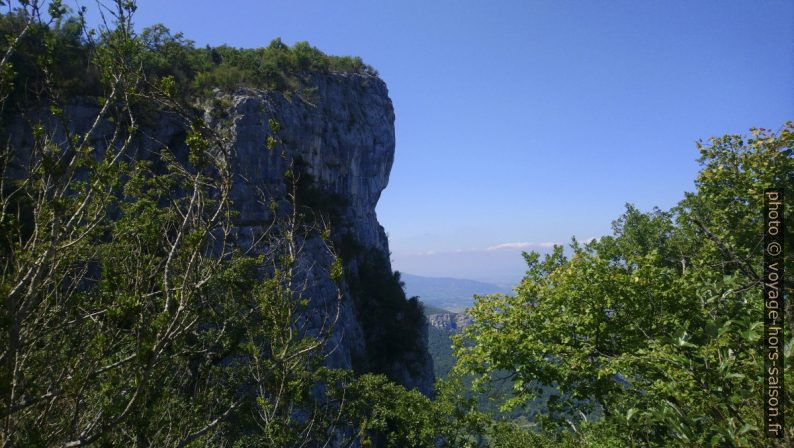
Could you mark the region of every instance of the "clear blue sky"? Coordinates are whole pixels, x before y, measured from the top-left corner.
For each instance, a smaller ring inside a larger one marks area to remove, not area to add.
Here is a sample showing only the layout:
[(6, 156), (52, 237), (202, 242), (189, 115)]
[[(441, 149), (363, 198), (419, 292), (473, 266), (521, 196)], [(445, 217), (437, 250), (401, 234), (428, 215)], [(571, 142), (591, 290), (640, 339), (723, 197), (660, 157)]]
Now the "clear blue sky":
[(264, 46), (277, 35), (290, 44), (304, 39), (328, 53), (358, 55), (376, 68), (387, 83), (396, 113), (397, 151), (391, 179), (376, 211), (390, 236), (395, 268), (421, 275), (441, 275), (510, 282), (522, 273), (521, 249), (549, 242), (567, 242), (573, 234), (582, 239), (605, 234), (628, 201), (644, 209), (673, 206), (694, 184), (697, 139), (757, 127), (777, 128), (794, 115), (794, 1), (540, 1), (269, 1), (139, 0), (137, 23), (141, 27), (161, 22), (201, 45)]

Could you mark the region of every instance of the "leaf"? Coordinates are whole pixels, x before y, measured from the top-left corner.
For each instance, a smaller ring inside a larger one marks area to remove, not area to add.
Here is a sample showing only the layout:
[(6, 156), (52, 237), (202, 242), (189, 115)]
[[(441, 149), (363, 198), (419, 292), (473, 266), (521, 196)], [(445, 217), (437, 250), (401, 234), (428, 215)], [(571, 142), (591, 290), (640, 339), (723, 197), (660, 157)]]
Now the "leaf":
[(677, 344), (679, 347), (690, 348), (697, 348), (697, 345), (688, 342), (689, 336), (688, 334), (685, 330), (680, 337), (677, 338)]

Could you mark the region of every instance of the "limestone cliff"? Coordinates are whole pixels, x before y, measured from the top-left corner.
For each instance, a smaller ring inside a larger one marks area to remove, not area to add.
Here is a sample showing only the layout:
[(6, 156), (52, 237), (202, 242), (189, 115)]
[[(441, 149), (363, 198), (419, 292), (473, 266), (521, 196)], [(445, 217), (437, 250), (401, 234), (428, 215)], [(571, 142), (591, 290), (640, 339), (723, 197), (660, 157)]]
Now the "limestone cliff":
[[(225, 133), (232, 149), (233, 206), (239, 214), (236, 218), (237, 241), (244, 249), (251, 246), (256, 233), (271, 222), (270, 200), (289, 208), (284, 174), (293, 162), (311, 182), (308, 192), (314, 196), (312, 206), (333, 208), (332, 233), (344, 256), (346, 273), (342, 288), (344, 294), (340, 319), (330, 336), (328, 364), (333, 367), (385, 374), (407, 387), (431, 394), (434, 380), (432, 361), (427, 350), (427, 333), (422, 319), (412, 318), (402, 311), (407, 301), (391, 268), (387, 236), (376, 218), (375, 207), (382, 191), (387, 185), (395, 151), (394, 112), (385, 83), (376, 76), (366, 74), (328, 73), (309, 76), (307, 86), (299, 95), (264, 90), (240, 89), (232, 93), (217, 92), (199, 103), (206, 123)], [(148, 117), (134, 146), (135, 157), (158, 163), (157, 149), (165, 145), (177, 154), (187, 154), (185, 138), (189, 131), (184, 122), (167, 112), (155, 111)], [(330, 258), (318, 236), (307, 239), (299, 261), (309, 276), (307, 296), (311, 298), (308, 317), (319, 325), (328, 304), (337, 300), (337, 289), (327, 274), (310, 267), (330, 265)], [(79, 132), (90, 127), (97, 110), (96, 102), (75, 100), (65, 110), (71, 124)], [(32, 146), (22, 118), (8, 122), (11, 146), (20, 149), (18, 171), (11, 167), (11, 176), (24, 176), (24, 148)], [(278, 150), (268, 150), (265, 143), (270, 132), (270, 118), (280, 123), (279, 139), (283, 142)], [(103, 122), (94, 140), (99, 149), (114, 126)], [(404, 345), (404, 335), (413, 332), (416, 336), (414, 344)], [(378, 306), (386, 298), (400, 306)]]
[(473, 321), (466, 313), (441, 313), (437, 314), (431, 314), (426, 317), (429, 325), (440, 330), (448, 332), (457, 332), (461, 331), (466, 327), (470, 325)]
[[(390, 347), (378, 346), (380, 339), (371, 335), (387, 322), (364, 326), (364, 320), (372, 317), (360, 304), (384, 299), (385, 289), (356, 287), (367, 269), (361, 265), (376, 257), (381, 269), (391, 274), (387, 236), (376, 218), (375, 207), (382, 191), (387, 185), (395, 151), (394, 112), (384, 81), (372, 75), (339, 73), (313, 76), (310, 96), (286, 95), (277, 92), (248, 90), (229, 95), (219, 95), (214, 106), (223, 108), (224, 116), (218, 123), (230, 123), (235, 152), (235, 182), (233, 200), (238, 211), (241, 235), (269, 221), (269, 210), (259, 197), (260, 190), (285, 200), (286, 194), (283, 178), (289, 160), (300, 160), (305, 173), (313, 179), (312, 188), (320, 194), (320, 201), (333, 202), (338, 215), (332, 230), (336, 242), (356, 246), (345, 258), (347, 272), (341, 322), (333, 334), (331, 344), (335, 348), (329, 361), (332, 366), (384, 373), (406, 386), (431, 395), (434, 380), (432, 362), (426, 347), (427, 335), (423, 324), (405, 321), (405, 326), (417, 326), (422, 342), (416, 347), (396, 353)], [(335, 299), (335, 288), (329, 278), (318, 275), (312, 279), (309, 294), (320, 308), (326, 301)], [(289, 157), (283, 158), (278, 151), (265, 150), (265, 141), (270, 132), (268, 122), (272, 117), (282, 125), (279, 134)], [(318, 249), (320, 241), (309, 241), (305, 265), (328, 263)], [(378, 318), (400, 322), (405, 317), (398, 313)], [(206, 120), (212, 124), (213, 110), (208, 107)], [(383, 361), (376, 366), (372, 359)]]

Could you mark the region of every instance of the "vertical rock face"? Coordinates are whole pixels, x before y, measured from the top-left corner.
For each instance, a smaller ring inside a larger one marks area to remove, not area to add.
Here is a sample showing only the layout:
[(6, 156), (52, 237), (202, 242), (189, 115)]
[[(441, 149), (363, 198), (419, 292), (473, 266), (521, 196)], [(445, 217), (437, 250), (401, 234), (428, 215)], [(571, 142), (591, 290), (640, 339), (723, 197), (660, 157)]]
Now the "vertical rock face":
[[(269, 91), (239, 91), (232, 95), (218, 95), (205, 117), (211, 124), (219, 112), (224, 117), (216, 120), (216, 126), (229, 126), (235, 152), (233, 202), (239, 213), (239, 233), (242, 241), (269, 222), (270, 210), (264, 198), (286, 202), (287, 193), (284, 178), (290, 160), (300, 162), (301, 174), (312, 180), (311, 186), (316, 206), (333, 208), (337, 216), (331, 227), (336, 240), (352, 241), (357, 253), (374, 254), (385, 259), (385, 269), (391, 277), (387, 236), (376, 218), (375, 207), (382, 191), (387, 185), (395, 151), (394, 112), (385, 84), (377, 77), (360, 74), (313, 75), (311, 92), (291, 96)], [(378, 301), (378, 292), (369, 291), (367, 298), (350, 283), (355, 283), (364, 259), (356, 255), (345, 257), (346, 281), (343, 285), (344, 298), (339, 322), (332, 334), (330, 344), (333, 349), (327, 361), (331, 366), (365, 371), (373, 369), (363, 361), (389, 348), (373, 345), (362, 320), (367, 318), (357, 304), (365, 300)], [(407, 387), (431, 394), (434, 380), (432, 362), (427, 350), (427, 335), (423, 323), (418, 330), (421, 343), (415, 348), (392, 356), (381, 371)], [(319, 238), (307, 240), (301, 261), (310, 275), (308, 296), (312, 298), (310, 309), (319, 318), (336, 300), (336, 287), (321, 268), (312, 270), (311, 266), (328, 266), (330, 262)], [(267, 137), (272, 134), (269, 125), (271, 118), (280, 124), (278, 136), (282, 143), (274, 151), (266, 148)], [(399, 320), (403, 318), (399, 312), (384, 318)]]
[[(379, 272), (397, 284), (391, 270), (387, 237), (376, 216), (375, 207), (382, 191), (387, 185), (395, 151), (394, 112), (385, 84), (375, 75), (334, 73), (311, 75), (309, 85), (300, 95), (258, 90), (240, 90), (232, 94), (217, 93), (205, 102), (205, 121), (226, 136), (232, 147), (233, 205), (237, 213), (237, 244), (244, 249), (253, 247), (257, 237), (272, 221), (271, 201), (283, 210), (290, 207), (285, 173), (294, 161), (305, 179), (311, 179), (310, 188), (302, 194), (313, 196), (308, 206), (333, 210), (332, 240), (352, 247), (344, 258), (346, 274), (341, 288), (343, 293), (339, 318), (330, 335), (327, 364), (332, 367), (382, 373), (409, 388), (415, 388), (428, 395), (432, 394), (434, 378), (432, 360), (427, 350), (427, 335), (422, 318), (418, 323), (408, 320), (402, 311), (383, 306), (374, 326), (360, 305), (376, 303), (382, 298), (378, 285), (362, 288), (361, 274), (367, 259), (375, 255), (380, 261)], [(307, 278), (305, 296), (310, 299), (307, 319), (315, 330), (323, 326), (329, 311), (335, 312), (338, 306), (338, 289), (327, 273), (332, 260), (323, 240), (318, 236), (306, 239), (298, 262)], [(172, 114), (161, 112), (153, 116), (135, 145), (135, 157), (158, 163), (157, 149), (166, 144), (176, 155), (186, 156), (186, 125)], [(404, 321), (406, 333), (415, 332), (417, 342), (408, 349), (396, 350), (373, 343), (372, 330), (383, 324), (401, 330)], [(24, 177), (25, 149), (31, 147), (25, 122), (21, 119), (8, 123), (12, 146), (19, 149), (19, 166), (10, 170), (11, 177)], [(89, 128), (97, 112), (95, 102), (75, 100), (65, 111), (75, 131), (84, 132)], [(270, 151), (266, 144), (268, 136), (273, 134), (269, 125), (271, 118), (280, 124), (278, 137), (282, 143)], [(101, 148), (113, 129), (109, 123), (101, 123), (94, 139), (97, 148)], [(407, 305), (404, 295), (399, 289), (397, 301)], [(367, 360), (378, 358), (378, 367)]]
[(293, 94), (289, 99), (280, 93), (267, 91), (251, 91), (222, 98), (220, 106), (229, 105), (228, 115), (231, 120), (237, 164), (234, 170), (239, 174), (234, 199), (241, 213), (240, 221), (260, 221), (267, 216), (268, 210), (256, 204), (257, 187), (265, 184), (276, 191), (282, 188), (287, 159), (283, 158), (278, 151), (266, 151), (265, 140), (270, 133), (268, 122), (272, 117), (281, 125), (279, 136), (292, 159), (299, 158), (303, 161), (317, 188), (339, 196), (346, 201), (343, 219), (344, 231), (351, 230), (360, 244), (388, 252), (388, 242), (375, 214), (375, 207), (382, 191), (386, 187), (394, 157), (395, 140), (394, 131), (394, 112), (384, 83), (376, 77), (356, 74), (334, 74), (313, 77), (314, 93), (305, 99)]
[(469, 316), (464, 313), (441, 313), (437, 314), (431, 314), (427, 316), (428, 324), (440, 330), (448, 332), (460, 332), (466, 327), (472, 324), (473, 320)]

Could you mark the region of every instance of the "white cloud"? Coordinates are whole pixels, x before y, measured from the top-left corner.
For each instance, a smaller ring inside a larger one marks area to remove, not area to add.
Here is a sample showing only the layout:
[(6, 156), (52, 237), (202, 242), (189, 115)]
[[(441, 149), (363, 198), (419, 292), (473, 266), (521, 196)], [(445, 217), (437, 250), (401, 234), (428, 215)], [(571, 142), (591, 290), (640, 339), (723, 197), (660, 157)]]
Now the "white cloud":
[(556, 243), (554, 242), (509, 242), (495, 245), (487, 248), (486, 250), (491, 251), (507, 249), (519, 249), (542, 248), (553, 248)]
[(499, 244), (485, 248), (462, 248), (442, 250), (434, 250), (415, 252), (404, 252), (396, 251), (395, 253), (402, 257), (431, 257), (456, 255), (466, 255), (483, 254), (489, 252), (517, 250), (538, 249), (552, 249), (556, 243), (548, 241), (546, 242), (509, 242)]

